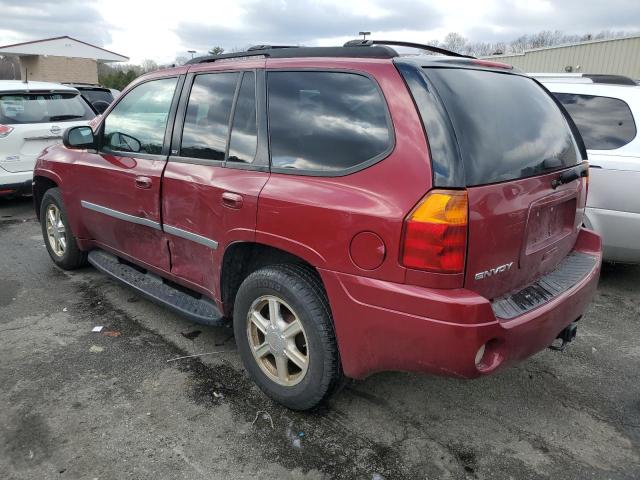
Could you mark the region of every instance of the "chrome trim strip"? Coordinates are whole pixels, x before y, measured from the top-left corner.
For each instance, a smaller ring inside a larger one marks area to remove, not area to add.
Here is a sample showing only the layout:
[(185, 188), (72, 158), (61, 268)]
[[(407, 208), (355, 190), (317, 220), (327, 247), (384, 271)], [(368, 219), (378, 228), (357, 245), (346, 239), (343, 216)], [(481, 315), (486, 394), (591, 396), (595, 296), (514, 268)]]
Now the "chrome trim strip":
[(49, 136), (38, 136), (28, 137), (24, 137), (25, 140), (61, 140), (63, 136), (59, 135), (53, 135)]
[(217, 249), (218, 243), (217, 241), (208, 238), (167, 224), (163, 224), (163, 228), (165, 232), (175, 236), (183, 238), (208, 247), (214, 250)]
[(157, 230), (161, 230), (161, 226), (160, 223), (144, 218), (128, 214), (86, 201), (81, 200), (82, 207), (122, 220), (152, 228)]

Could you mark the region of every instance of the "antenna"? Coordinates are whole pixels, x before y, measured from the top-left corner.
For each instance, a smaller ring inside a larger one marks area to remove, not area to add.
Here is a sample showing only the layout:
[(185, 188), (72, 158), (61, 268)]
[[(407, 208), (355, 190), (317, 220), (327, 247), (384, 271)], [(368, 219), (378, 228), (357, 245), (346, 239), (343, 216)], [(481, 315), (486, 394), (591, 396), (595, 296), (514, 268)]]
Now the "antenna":
[(364, 41), (365, 40), (368, 35), (371, 35), (371, 32), (367, 31), (361, 31), (360, 30), (359, 35), (362, 35)]

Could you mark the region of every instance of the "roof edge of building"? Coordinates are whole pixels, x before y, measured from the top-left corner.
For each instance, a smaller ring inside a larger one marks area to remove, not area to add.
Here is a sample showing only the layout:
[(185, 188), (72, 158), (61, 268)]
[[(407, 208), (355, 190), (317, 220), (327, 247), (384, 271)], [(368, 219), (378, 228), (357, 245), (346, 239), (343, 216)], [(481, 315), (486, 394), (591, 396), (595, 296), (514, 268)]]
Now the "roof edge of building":
[(528, 53), (532, 52), (577, 46), (599, 43), (633, 39), (640, 38), (640, 33), (620, 37), (610, 38), (567, 43), (563, 44), (524, 50), (523, 52), (517, 53), (504, 54), (483, 56), (478, 58), (493, 58), (498, 57), (502, 58), (509, 57), (518, 57), (523, 56)]
[(58, 40), (66, 38), (100, 50), (108, 53), (112, 55), (115, 55), (124, 59), (123, 61), (127, 61), (131, 59), (126, 56), (106, 49), (75, 38), (68, 35), (64, 35), (62, 36), (52, 37), (43, 39), (35, 40), (0, 46), (0, 50), (1, 49), (16, 47), (20, 46), (40, 43), (54, 40)]

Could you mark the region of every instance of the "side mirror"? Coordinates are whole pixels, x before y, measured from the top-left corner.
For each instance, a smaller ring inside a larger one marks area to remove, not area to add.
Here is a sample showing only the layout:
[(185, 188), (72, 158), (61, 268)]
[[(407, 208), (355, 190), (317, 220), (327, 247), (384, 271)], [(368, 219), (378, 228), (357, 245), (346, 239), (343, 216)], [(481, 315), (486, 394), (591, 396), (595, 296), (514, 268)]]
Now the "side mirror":
[(75, 126), (67, 129), (63, 135), (63, 142), (64, 146), (70, 149), (76, 149), (80, 150), (85, 149), (96, 149), (96, 141), (92, 129), (87, 126)]

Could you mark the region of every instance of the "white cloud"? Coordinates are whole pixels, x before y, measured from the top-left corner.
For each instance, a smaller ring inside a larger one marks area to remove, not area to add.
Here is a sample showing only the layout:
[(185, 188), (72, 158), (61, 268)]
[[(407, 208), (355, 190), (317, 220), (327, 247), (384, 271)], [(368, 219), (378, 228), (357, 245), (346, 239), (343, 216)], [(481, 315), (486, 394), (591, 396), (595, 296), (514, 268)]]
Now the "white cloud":
[(378, 38), (425, 42), (435, 39), (442, 40), (448, 32), (456, 31), (473, 41), (510, 40), (524, 34), (557, 29), (570, 33), (595, 33), (605, 29), (635, 31), (640, 30), (640, 2), (636, 0), (491, 0), (451, 0), (444, 2), (437, 0), (354, 0), (347, 2), (340, 0), (192, 0), (173, 2), (118, 0), (72, 0), (65, 2), (50, 0), (0, 0), (0, 45), (59, 35), (69, 35), (128, 56), (136, 64), (147, 58), (162, 63), (170, 63), (178, 55), (187, 55), (187, 50), (196, 49), (201, 53), (217, 44), (229, 50), (259, 43), (280, 43), (316, 45), (335, 45), (357, 36), (358, 31), (369, 30)]

